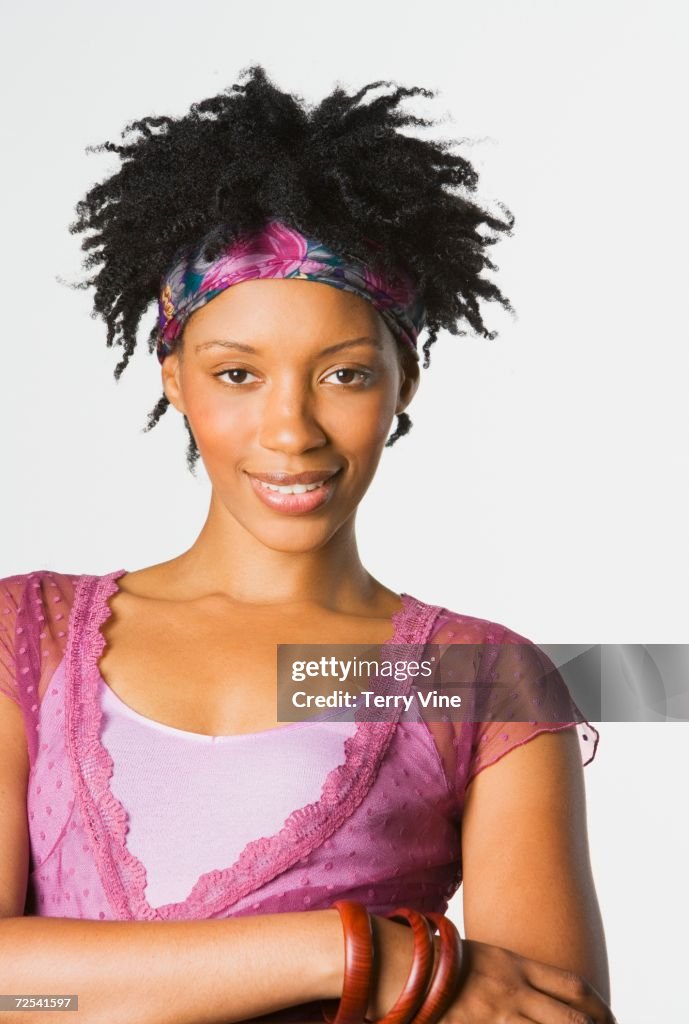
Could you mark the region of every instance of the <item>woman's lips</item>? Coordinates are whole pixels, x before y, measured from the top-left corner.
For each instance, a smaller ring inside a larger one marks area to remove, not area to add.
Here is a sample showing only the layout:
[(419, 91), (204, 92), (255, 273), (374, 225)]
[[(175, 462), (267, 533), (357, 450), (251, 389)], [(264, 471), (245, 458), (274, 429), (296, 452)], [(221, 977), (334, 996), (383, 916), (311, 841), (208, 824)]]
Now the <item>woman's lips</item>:
[(339, 478), (339, 470), (320, 486), (303, 493), (291, 494), (281, 493), (266, 486), (256, 478), (248, 474), (253, 489), (262, 502), (270, 508), (288, 515), (299, 515), (313, 511), (323, 505), (330, 499)]

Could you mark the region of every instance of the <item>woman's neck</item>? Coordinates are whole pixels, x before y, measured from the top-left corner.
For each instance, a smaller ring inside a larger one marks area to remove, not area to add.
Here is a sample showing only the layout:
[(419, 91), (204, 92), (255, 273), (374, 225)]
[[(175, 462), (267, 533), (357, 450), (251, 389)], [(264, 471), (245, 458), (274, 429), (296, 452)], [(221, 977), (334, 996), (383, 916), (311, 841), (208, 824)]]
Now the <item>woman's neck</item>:
[(387, 614), (396, 604), (398, 595), (381, 585), (364, 567), (359, 557), (353, 516), (324, 544), (315, 550), (277, 550), (262, 543), (233, 518), (218, 512), (212, 502), (207, 519), (195, 542), (181, 555), (152, 567), (171, 598), (188, 599), (219, 593), (244, 604), (318, 606), (346, 614)]

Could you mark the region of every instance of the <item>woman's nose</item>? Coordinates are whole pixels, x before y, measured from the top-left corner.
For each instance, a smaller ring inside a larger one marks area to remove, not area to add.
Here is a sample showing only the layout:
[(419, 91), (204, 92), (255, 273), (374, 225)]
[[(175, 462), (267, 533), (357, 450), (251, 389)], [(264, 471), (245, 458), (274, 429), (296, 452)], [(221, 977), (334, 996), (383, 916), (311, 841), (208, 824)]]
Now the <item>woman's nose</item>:
[(313, 399), (304, 389), (284, 388), (276, 391), (268, 397), (263, 409), (259, 440), (262, 447), (267, 449), (295, 453), (299, 453), (314, 447), (321, 447), (327, 444), (327, 437), (318, 421)]

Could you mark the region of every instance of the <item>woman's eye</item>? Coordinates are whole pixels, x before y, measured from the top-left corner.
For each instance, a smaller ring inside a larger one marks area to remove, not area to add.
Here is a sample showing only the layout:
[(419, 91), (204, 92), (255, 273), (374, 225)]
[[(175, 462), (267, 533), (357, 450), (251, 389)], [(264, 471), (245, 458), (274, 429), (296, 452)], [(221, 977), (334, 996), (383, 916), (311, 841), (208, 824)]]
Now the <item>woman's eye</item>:
[[(345, 385), (349, 385), (366, 382), (372, 376), (370, 372), (349, 367), (343, 367), (334, 371), (325, 378), (336, 377), (336, 382)], [(244, 368), (237, 367), (235, 368), (228, 368), (213, 375), (219, 379), (223, 379), (225, 383), (238, 386), (247, 383), (252, 383), (247, 378), (259, 379), (253, 374)]]
[(231, 379), (225, 382), (230, 384), (234, 384), (238, 385), (246, 382), (246, 375), (253, 376), (248, 370), (241, 368), (229, 368), (213, 375), (217, 377), (223, 379), (226, 375), (230, 375)]
[(362, 383), (368, 380), (371, 375), (368, 371), (361, 370), (353, 368), (344, 367), (336, 370), (328, 376), (333, 376), (337, 375), (338, 383), (347, 385), (348, 384), (361, 382)]

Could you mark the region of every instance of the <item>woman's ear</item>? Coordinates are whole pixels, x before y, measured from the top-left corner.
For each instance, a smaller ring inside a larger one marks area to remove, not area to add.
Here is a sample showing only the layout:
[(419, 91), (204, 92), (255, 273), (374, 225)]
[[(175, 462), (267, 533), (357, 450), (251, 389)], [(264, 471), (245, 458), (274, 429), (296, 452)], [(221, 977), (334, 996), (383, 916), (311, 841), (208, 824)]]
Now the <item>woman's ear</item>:
[(175, 351), (166, 356), (163, 362), (161, 370), (163, 387), (164, 392), (169, 401), (180, 413), (184, 414), (185, 412), (180, 382), (180, 360), (178, 351)]
[(420, 381), (420, 375), (419, 362), (404, 352), (401, 362), (401, 379), (398, 400), (395, 410), (395, 414), (397, 415), (407, 408), (417, 391)]

